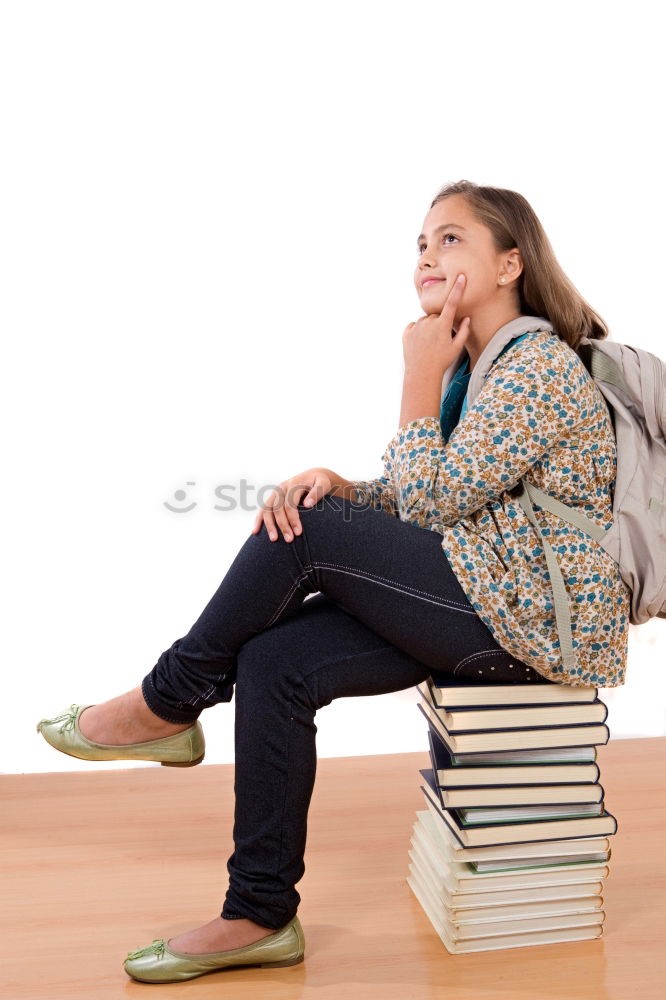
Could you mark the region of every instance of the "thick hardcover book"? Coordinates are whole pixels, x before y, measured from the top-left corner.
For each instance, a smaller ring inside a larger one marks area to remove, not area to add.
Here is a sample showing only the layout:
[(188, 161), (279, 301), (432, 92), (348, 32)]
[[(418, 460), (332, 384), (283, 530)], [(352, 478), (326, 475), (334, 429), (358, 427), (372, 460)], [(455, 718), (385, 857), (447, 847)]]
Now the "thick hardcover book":
[(433, 687), (424, 682), (416, 686), (423, 699), (431, 704), (437, 713), (441, 724), (452, 734), (483, 730), (540, 728), (545, 727), (584, 725), (605, 722), (608, 715), (608, 707), (598, 697), (595, 701), (585, 704), (564, 704), (535, 706), (515, 704), (500, 707), (476, 706), (447, 707), (435, 704), (432, 697)]
[(409, 843), (412, 849), (419, 847), (431, 859), (433, 871), (432, 882), (437, 885), (440, 892), (462, 902), (469, 894), (504, 893), (521, 893), (526, 890), (540, 890), (550, 893), (553, 889), (576, 886), (586, 886), (593, 893), (592, 887), (605, 880), (608, 876), (610, 869), (608, 864), (585, 864), (576, 862), (568, 866), (543, 867), (538, 869), (516, 869), (509, 871), (480, 873), (463, 863), (447, 862), (432, 852), (429, 843), (424, 838), (414, 835)]
[(509, 823), (536, 820), (579, 818), (602, 815), (604, 811), (603, 802), (588, 803), (568, 802), (555, 804), (520, 806), (476, 807), (445, 807), (456, 813), (465, 827), (482, 825), (492, 823)]
[(421, 789), (425, 797), (431, 799), (439, 808), (441, 816), (462, 846), (485, 846), (569, 838), (597, 837), (614, 835), (617, 830), (617, 819), (605, 810), (600, 816), (589, 816), (581, 818), (541, 820), (523, 820), (506, 823), (488, 823), (471, 826), (467, 824), (459, 812), (442, 807), (432, 769), (425, 769), (420, 772), (424, 777), (426, 783)]
[(601, 811), (600, 807), (603, 801), (604, 791), (601, 785), (498, 785), (494, 785), (489, 788), (448, 788), (444, 785), (438, 785), (442, 804), (447, 809), (486, 809), (493, 807), (508, 809), (526, 809), (531, 807), (533, 811), (545, 807), (568, 805), (574, 807), (564, 811), (576, 813), (575, 805), (596, 806), (596, 811), (588, 814), (598, 816)]
[(591, 885), (603, 882), (610, 870), (608, 862), (592, 861), (584, 862), (581, 856), (564, 860), (562, 864), (557, 864), (557, 858), (547, 859), (526, 859), (521, 863), (516, 860), (511, 868), (487, 868), (481, 863), (456, 862), (438, 850), (427, 830), (422, 827), (416, 827), (409, 842), (412, 849), (421, 851), (432, 869), (434, 879), (453, 892), (470, 891), (521, 891), (529, 887), (580, 884), (590, 885), (589, 894), (594, 894), (595, 890)]
[[(439, 843), (424, 826), (415, 826), (410, 842), (411, 846), (420, 848), (429, 859), (434, 872), (446, 890), (453, 893), (516, 890), (527, 888), (548, 887), (604, 881), (610, 870), (609, 861), (585, 860), (582, 854), (560, 859), (553, 857), (515, 859), (512, 867), (498, 869), (479, 867), (480, 863), (454, 860), (439, 849)], [(470, 847), (466, 852), (472, 854), (475, 849)], [(436, 821), (444, 827), (441, 817)]]
[[(573, 801), (563, 796), (570, 794), (566, 789), (577, 788), (574, 798), (580, 801), (597, 801), (603, 797), (603, 787), (598, 783), (599, 769), (597, 764), (574, 764), (560, 765), (549, 763), (538, 765), (528, 765), (520, 764), (503, 767), (496, 765), (485, 767), (479, 765), (463, 766), (454, 763), (445, 745), (430, 724), (428, 730), (429, 753), (439, 786), (447, 790), (451, 796), (456, 788), (466, 793), (465, 801), (457, 801), (450, 804), (459, 805), (490, 804), (492, 795), (497, 804), (513, 804), (508, 800), (513, 795), (513, 803), (534, 802)], [(470, 793), (478, 795), (478, 802), (470, 799)]]
[(428, 860), (431, 870), (432, 880), (443, 893), (464, 901), (469, 893), (482, 894), (491, 893), (522, 893), (528, 890), (541, 890), (549, 894), (556, 890), (568, 891), (573, 887), (588, 886), (586, 894), (593, 894), (597, 891), (594, 887), (608, 877), (610, 870), (609, 864), (596, 862), (584, 863), (575, 859), (571, 864), (533, 867), (516, 867), (510, 870), (478, 872), (470, 863), (452, 861), (438, 852), (425, 831), (420, 827), (414, 831), (410, 840), (410, 849), (419, 850)]
[(567, 871), (519, 872), (506, 874), (501, 876), (473, 876), (478, 880), (473, 883), (471, 878), (456, 879), (453, 874), (430, 879), (431, 887), (442, 897), (457, 905), (465, 901), (468, 897), (479, 899), (487, 894), (503, 894), (508, 898), (512, 894), (521, 894), (525, 891), (532, 890), (549, 893), (556, 888), (582, 887), (587, 894), (588, 889), (607, 879), (607, 866), (588, 866), (583, 874), (582, 865)]
[[(447, 808), (479, 810), (493, 807), (505, 809), (525, 809), (530, 807), (535, 811), (543, 807), (584, 806), (595, 806), (595, 810), (587, 813), (591, 815), (600, 815), (605, 789), (599, 784), (594, 785), (518, 786), (492, 786), (488, 789), (473, 787), (456, 787), (450, 788), (439, 784), (442, 805)], [(563, 811), (576, 812), (575, 808)]]
[[(573, 764), (594, 763), (597, 759), (596, 745), (591, 746), (553, 747), (537, 749), (516, 749), (510, 750), (459, 754), (454, 753), (447, 747), (453, 766), (471, 767), (477, 765), (487, 767), (498, 765), (512, 766), (522, 764), (562, 764), (569, 763)], [(424, 710), (423, 715), (428, 719)]]
[(518, 684), (510, 683), (478, 684), (474, 679), (466, 680), (442, 674), (433, 674), (427, 681), (431, 691), (434, 704), (449, 707), (469, 705), (493, 706), (506, 705), (563, 704), (594, 702), (598, 696), (598, 689), (594, 687), (581, 687), (545, 681), (540, 681)]
[(538, 841), (518, 844), (481, 847), (462, 847), (441, 816), (442, 806), (427, 797), (426, 809), (417, 811), (414, 829), (422, 831), (432, 844), (432, 851), (446, 860), (453, 860), (469, 864), (476, 870), (496, 870), (495, 866), (505, 868), (555, 865), (575, 863), (580, 860), (600, 862), (608, 862), (611, 855), (610, 841), (609, 837), (560, 839), (553, 841)]
[(441, 722), (436, 711), (429, 702), (422, 699), (418, 706), (445, 743), (450, 752), (461, 755), (468, 753), (489, 752), (528, 749), (543, 750), (543, 749), (602, 745), (607, 743), (610, 735), (608, 727), (604, 724), (590, 724), (572, 727), (562, 726), (544, 728), (496, 730), (451, 734)]

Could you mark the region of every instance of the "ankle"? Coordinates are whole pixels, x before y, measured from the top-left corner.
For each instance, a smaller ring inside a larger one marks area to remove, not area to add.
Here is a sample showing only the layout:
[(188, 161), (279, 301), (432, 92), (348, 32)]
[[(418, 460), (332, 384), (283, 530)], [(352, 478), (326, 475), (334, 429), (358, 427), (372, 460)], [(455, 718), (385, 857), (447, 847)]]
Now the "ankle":
[(128, 701), (127, 710), (128, 720), (146, 729), (161, 732), (167, 729), (171, 731), (184, 731), (192, 726), (194, 722), (177, 723), (166, 720), (154, 713), (147, 704), (144, 698), (141, 686), (138, 686), (127, 693), (132, 697)]
[(140, 686), (117, 697), (90, 707), (80, 714), (79, 726), (83, 735), (94, 742), (112, 745), (119, 745), (137, 742), (144, 742), (177, 734), (190, 728), (193, 723), (172, 723), (162, 719), (150, 710), (145, 701)]
[(180, 952), (194, 954), (204, 954), (244, 947), (276, 932), (261, 926), (246, 918), (228, 920), (218, 916), (203, 926), (169, 939), (168, 944), (171, 949)]

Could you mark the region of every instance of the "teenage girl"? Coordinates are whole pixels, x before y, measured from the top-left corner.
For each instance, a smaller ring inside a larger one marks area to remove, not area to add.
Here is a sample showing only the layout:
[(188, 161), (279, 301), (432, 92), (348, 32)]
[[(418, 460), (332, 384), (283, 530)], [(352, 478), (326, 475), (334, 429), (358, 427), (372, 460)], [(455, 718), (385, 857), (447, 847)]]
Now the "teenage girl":
[[(188, 633), (174, 642), (137, 687), (102, 704), (72, 707), (37, 728), (53, 747), (82, 759), (151, 760), (186, 767), (203, 759), (205, 739), (198, 718), (204, 709), (235, 696), (235, 788), (234, 851), (227, 863), (229, 882), (221, 913), (205, 924), (128, 954), (123, 967), (132, 978), (150, 982), (180, 981), (233, 965), (290, 965), (303, 960), (305, 937), (296, 913), (301, 898), (295, 887), (303, 875), (307, 817), (316, 771), (315, 711), (337, 698), (399, 691), (440, 673), (479, 681), (614, 686), (624, 683), (630, 598), (614, 561), (585, 533), (537, 506), (538, 521), (558, 556), (570, 599), (575, 669), (562, 664), (549, 576), (539, 538), (511, 491), (522, 477), (609, 528), (611, 521), (615, 477), (615, 441), (608, 409), (576, 351), (582, 337), (604, 338), (608, 329), (562, 272), (536, 215), (524, 197), (513, 191), (461, 182), (444, 187), (433, 200), (418, 235), (414, 281), (423, 315), (403, 331), (404, 376), (399, 426), (384, 453), (381, 477), (353, 482), (325, 468), (313, 468), (285, 480), (270, 496), (214, 595)], [(490, 340), (508, 326), (515, 335), (490, 366)], [(485, 376), (481, 390), (469, 406), (464, 396), (477, 362)]]

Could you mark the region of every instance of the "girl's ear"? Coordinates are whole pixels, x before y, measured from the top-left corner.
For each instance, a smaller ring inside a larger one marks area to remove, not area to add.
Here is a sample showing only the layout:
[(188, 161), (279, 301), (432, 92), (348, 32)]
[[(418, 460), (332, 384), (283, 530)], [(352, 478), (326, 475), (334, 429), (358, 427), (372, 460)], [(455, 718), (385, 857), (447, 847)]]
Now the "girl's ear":
[(507, 252), (504, 258), (498, 277), (498, 281), (502, 284), (507, 284), (517, 279), (523, 271), (523, 262), (518, 248), (514, 248)]

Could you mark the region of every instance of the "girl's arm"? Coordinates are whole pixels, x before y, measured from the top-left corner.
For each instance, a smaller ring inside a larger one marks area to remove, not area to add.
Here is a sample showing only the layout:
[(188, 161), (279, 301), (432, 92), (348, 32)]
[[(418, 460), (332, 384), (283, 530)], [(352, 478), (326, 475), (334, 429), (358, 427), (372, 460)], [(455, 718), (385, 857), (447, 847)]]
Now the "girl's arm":
[(361, 503), (365, 503), (374, 508), (387, 511), (386, 512), (397, 515), (394, 486), (384, 477), (379, 477), (375, 479), (366, 481), (350, 481), (330, 470), (325, 470), (331, 479), (333, 485), (330, 491), (332, 495), (341, 496)]
[(409, 420), (402, 425), (388, 444), (383, 457), (385, 479), (393, 486), (400, 518), (426, 527), (433, 523), (450, 524), (484, 506), (515, 485), (544, 453), (592, 415), (584, 402), (589, 400), (586, 371), (573, 352), (558, 340), (549, 345), (535, 344), (515, 348), (493, 366), (477, 398), (445, 445), (438, 419), (430, 415)]
[[(442, 378), (451, 363), (460, 355), (470, 331), (470, 317), (463, 318), (457, 333), (453, 331), (453, 320), (462, 295), (466, 279), (464, 274), (459, 274), (448, 295), (440, 314), (424, 315), (418, 321), (409, 323), (403, 332), (402, 340), (405, 368), (400, 419), (400, 426), (424, 414), (439, 414)], [(391, 470), (384, 460), (384, 475), (372, 480), (347, 482), (348, 487), (354, 490), (359, 501), (399, 517), (401, 513), (395, 479), (390, 475)], [(431, 416), (427, 418), (439, 426), (439, 417)]]

